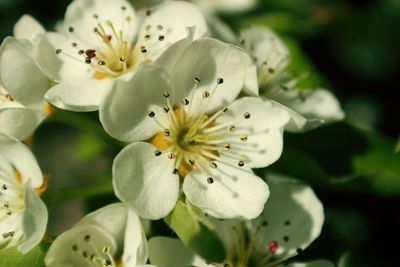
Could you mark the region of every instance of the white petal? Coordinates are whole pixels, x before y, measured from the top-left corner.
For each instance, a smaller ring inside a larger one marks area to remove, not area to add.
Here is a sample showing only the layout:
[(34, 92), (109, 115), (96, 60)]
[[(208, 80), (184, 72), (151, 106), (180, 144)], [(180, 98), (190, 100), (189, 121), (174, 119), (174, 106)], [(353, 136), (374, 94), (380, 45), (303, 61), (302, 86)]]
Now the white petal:
[(275, 253), (271, 252), (277, 258), (284, 260), (297, 254), (297, 250), (303, 250), (320, 234), (324, 219), (323, 207), (311, 188), (298, 181), (289, 179), (287, 177), (275, 174), (268, 174), (267, 178), (271, 191), (271, 195), (261, 216), (256, 220), (252, 221), (253, 229), (261, 225), (257, 247), (264, 248), (266, 253), (268, 253), (268, 246), (271, 242), (275, 242), (278, 248)]
[[(110, 247), (111, 253), (115, 253), (117, 248), (114, 240), (108, 233), (98, 226), (82, 224), (84, 225), (77, 226), (65, 232), (56, 238), (56, 239), (52, 244), (46, 255), (45, 260), (46, 266), (51, 267), (67, 266), (71, 267), (76, 266), (87, 266), (87, 263), (92, 254), (93, 255), (103, 258), (107, 257), (102, 252), (103, 247), (107, 246)], [(85, 240), (85, 236), (90, 236), (90, 242)], [(87, 256), (85, 258), (83, 254)]]
[(42, 104), (44, 94), (47, 90), (49, 85), (48, 79), (42, 72), (36, 64), (30, 54), (31, 47), (26, 41), (22, 41), (11, 37), (4, 38), (4, 40), (0, 48), (0, 82), (5, 89), (19, 102), (25, 106), (40, 108)]
[(245, 11), (252, 8), (256, 5), (257, 1), (258, 0), (194, 0), (194, 2), (205, 8), (216, 11), (226, 13), (233, 13), (238, 12)]
[[(132, 41), (136, 31), (136, 17), (135, 12), (129, 2), (124, 0), (74, 0), (67, 8), (64, 20), (65, 31), (69, 34), (71, 41), (76, 42), (81, 45), (86, 46), (82, 49), (93, 49), (98, 47), (99, 41), (98, 35), (93, 31), (95, 27), (98, 27), (98, 23), (102, 23), (104, 25), (107, 32), (112, 31), (104, 24), (107, 20), (113, 23), (113, 24), (117, 33), (122, 30), (126, 40)], [(127, 16), (131, 18), (131, 23), (126, 21)], [(97, 19), (93, 16), (98, 16)], [(124, 7), (125, 10), (121, 9)]]
[(151, 8), (148, 13), (149, 14), (143, 21), (139, 34), (138, 47), (144, 46), (148, 52), (145, 54), (153, 60), (157, 58), (167, 48), (174, 43), (188, 36), (187, 28), (191, 27), (195, 28), (193, 39), (197, 39), (206, 35), (207, 31), (207, 24), (200, 10), (193, 4), (181, 1), (168, 1), (153, 10)]
[(215, 12), (206, 10), (203, 10), (203, 13), (209, 26), (212, 33), (211, 35), (215, 38), (224, 42), (231, 43), (233, 44), (237, 42), (237, 36), (227, 23), (222, 20)]
[(103, 100), (108, 91), (113, 87), (113, 81), (109, 79), (100, 80), (90, 79), (81, 79), (79, 80), (65, 80), (53, 87), (46, 93), (45, 97), (50, 103), (59, 108), (68, 110), (77, 111), (94, 111), (99, 109), (100, 104)]
[(301, 263), (293, 263), (286, 266), (290, 267), (335, 267), (335, 266), (332, 262), (325, 260), (316, 260), (316, 261)]
[(46, 206), (34, 190), (29, 180), (25, 184), (25, 192), (24, 199), (25, 209), (23, 215), (23, 222), (24, 242), (17, 248), (21, 253), (25, 253), (29, 252), (32, 248), (39, 244), (43, 237), (45, 233), (47, 225), (48, 217), (48, 212)]
[(114, 160), (113, 171), (113, 182), (115, 193), (119, 199), (133, 209), (139, 216), (150, 219), (159, 219), (166, 216), (174, 207), (178, 198), (179, 188), (179, 177), (173, 174), (173, 162), (165, 153), (159, 156), (155, 156), (155, 147), (147, 143), (138, 142), (129, 145), (122, 150)]
[(344, 113), (340, 106), (340, 104), (336, 98), (332, 93), (327, 90), (323, 89), (313, 89), (307, 90), (303, 89), (300, 91), (290, 90), (286, 92), (282, 92), (275, 100), (299, 113), (310, 121), (309, 123), (304, 126), (305, 129), (309, 129), (318, 125), (314, 121), (318, 121), (321, 123), (326, 122), (330, 122), (340, 120), (344, 118)]
[(95, 225), (101, 228), (111, 235), (118, 244), (122, 246), (123, 240), (124, 235), (127, 224), (127, 216), (128, 210), (125, 205), (121, 203), (117, 203), (108, 205), (89, 214), (82, 218), (77, 225)]
[(0, 132), (7, 135), (11, 136), (20, 140), (24, 140), (30, 136), (46, 115), (41, 111), (27, 108), (22, 108), (15, 107), (13, 108), (0, 108)]
[(29, 15), (24, 14), (21, 18), (20, 18), (14, 26), (13, 33), (14, 37), (20, 39), (26, 39), (34, 43), (37, 39), (38, 35), (45, 33), (45, 30), (41, 24), (35, 19)]
[[(84, 59), (78, 55), (77, 49), (71, 46), (71, 42), (64, 34), (50, 32), (39, 37), (38, 44), (35, 46), (33, 52), (35, 60), (42, 70), (51, 80), (58, 81), (63, 79), (67, 80), (87, 78), (91, 78), (93, 74), (93, 70), (89, 65), (85, 63)], [(62, 53), (58, 54), (56, 52), (57, 49), (62, 49)]]
[(149, 249), (149, 259), (151, 263), (159, 267), (185, 267), (189, 266), (204, 267), (209, 267), (210, 265), (206, 263), (206, 261), (198, 256), (197, 256), (184, 245), (180, 240), (166, 237), (153, 237), (148, 241)]
[(130, 141), (145, 140), (151, 137), (159, 131), (159, 127), (154, 121), (148, 117), (149, 110), (152, 105), (156, 105), (161, 107), (165, 105), (166, 101), (163, 95), (164, 91), (168, 90), (169, 86), (165, 80), (163, 70), (159, 68), (146, 65), (141, 65), (131, 80), (127, 81), (118, 80), (115, 85), (114, 89), (109, 92), (100, 108), (100, 119), (105, 130), (112, 136), (123, 141)]
[(272, 82), (282, 77), (285, 73), (289, 63), (289, 56), (290, 58), (289, 50), (283, 42), (273, 31), (266, 27), (252, 27), (241, 32), (240, 36), (241, 40), (240, 40), (242, 47), (250, 53), (254, 61), (257, 65), (258, 71), (259, 85), (267, 86)]
[(34, 156), (30, 150), (24, 145), (17, 140), (4, 135), (0, 133), (0, 153), (6, 160), (10, 162), (13, 166), (21, 175), (23, 184), (30, 179), (33, 188), (37, 188), (41, 186), (43, 182), (43, 177), (42, 173)]
[[(210, 170), (208, 174), (201, 172), (199, 168), (192, 171), (185, 177), (183, 185), (183, 190), (190, 202), (212, 216), (219, 218), (230, 218), (239, 217), (247, 219), (252, 219), (258, 216), (262, 211), (263, 207), (269, 196), (269, 190), (267, 185), (263, 180), (258, 177), (249, 169), (245, 167), (231, 166), (224, 163), (218, 163), (218, 168)], [(212, 179), (212, 183), (210, 183), (210, 176)]]
[[(197, 102), (191, 104), (197, 106), (202, 105), (198, 109), (204, 112), (214, 111), (219, 108), (224, 104), (229, 103), (236, 98), (248, 77), (249, 72), (249, 68), (255, 68), (249, 56), (241, 49), (232, 45), (224, 43), (215, 39), (207, 38), (203, 38), (193, 42), (180, 57), (172, 71), (171, 76), (173, 80), (177, 97), (180, 97), (179, 101), (186, 97), (191, 93), (197, 92), (200, 96), (203, 91), (208, 90), (212, 96), (207, 100), (207, 105), (203, 105), (203, 99), (199, 97), (195, 99)], [(193, 92), (194, 84), (194, 77), (201, 80)], [(220, 84), (216, 83), (220, 80)]]
[[(228, 107), (228, 111), (222, 114), (216, 121), (216, 125), (230, 123), (237, 128), (233, 133), (228, 130), (229, 126), (225, 127), (228, 128), (221, 138), (231, 145), (231, 149), (228, 152), (222, 151), (221, 156), (229, 158), (236, 161), (243, 160), (245, 165), (251, 168), (259, 168), (268, 166), (277, 160), (281, 154), (283, 146), (283, 128), (290, 118), (286, 111), (276, 107), (269, 102), (264, 101), (259, 98), (253, 97), (246, 97), (235, 101)], [(247, 141), (240, 141), (243, 136), (247, 136)], [(244, 115), (248, 116), (247, 120)]]
[(129, 211), (128, 214), (127, 229), (126, 227), (124, 246), (124, 251), (122, 259), (124, 267), (134, 267), (141, 264), (145, 264), (148, 258), (148, 254), (147, 241), (146, 236), (142, 228), (141, 223), (137, 215), (131, 211)]

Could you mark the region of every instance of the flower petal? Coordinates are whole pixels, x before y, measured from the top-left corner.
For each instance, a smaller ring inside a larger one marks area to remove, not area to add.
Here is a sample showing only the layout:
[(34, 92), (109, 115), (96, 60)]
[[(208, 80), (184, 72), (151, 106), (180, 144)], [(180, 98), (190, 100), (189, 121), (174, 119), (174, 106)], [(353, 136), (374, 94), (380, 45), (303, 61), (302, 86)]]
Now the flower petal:
[(32, 16), (28, 15), (23, 15), (17, 22), (14, 26), (13, 33), (14, 37), (18, 39), (26, 39), (32, 42), (38, 41), (37, 40), (38, 35), (45, 33), (45, 30), (41, 24), (35, 19)]
[(43, 182), (43, 177), (42, 173), (34, 156), (30, 150), (24, 145), (15, 139), (2, 134), (0, 134), (0, 153), (6, 160), (10, 162), (13, 167), (19, 172), (22, 178), (22, 184), (29, 180), (31, 183), (33, 188), (37, 188), (41, 186)]
[(179, 177), (173, 173), (173, 161), (169, 159), (165, 153), (156, 157), (155, 152), (156, 148), (150, 144), (141, 142), (137, 142), (129, 145), (122, 150), (114, 160), (113, 171), (113, 182), (115, 193), (119, 199), (135, 211), (139, 216), (150, 219), (159, 219), (167, 215), (174, 207), (178, 198), (179, 188)]
[[(67, 8), (64, 20), (65, 31), (68, 33), (71, 40), (85, 46), (84, 49), (97, 48), (99, 41), (97, 33), (92, 30), (97, 27), (99, 23), (106, 25), (106, 21), (110, 21), (118, 32), (122, 29), (125, 39), (126, 40), (131, 41), (135, 35), (136, 29), (136, 17), (135, 12), (130, 3), (124, 0), (74, 0)], [(129, 17), (129, 21), (127, 21), (126, 17)], [(107, 31), (112, 29), (106, 28)]]
[(109, 92), (100, 108), (100, 119), (105, 130), (112, 136), (123, 141), (132, 141), (145, 140), (150, 138), (159, 130), (159, 126), (152, 119), (148, 117), (149, 110), (153, 104), (160, 107), (165, 105), (166, 101), (163, 96), (164, 90), (168, 91), (169, 85), (167, 84), (164, 71), (160, 68), (146, 65), (141, 65), (133, 77), (128, 81), (117, 80), (114, 89)]
[(149, 249), (149, 259), (151, 263), (159, 267), (171, 267), (169, 266), (180, 267), (194, 266), (199, 267), (209, 267), (205, 260), (196, 255), (183, 244), (180, 240), (166, 237), (159, 237), (161, 236), (151, 238), (148, 243)]
[(30, 136), (34, 131), (41, 121), (44, 119), (45, 115), (44, 113), (38, 110), (21, 107), (12, 107), (10, 108), (0, 108), (0, 132), (7, 135), (11, 136), (20, 140), (24, 140)]
[(138, 48), (145, 47), (147, 51), (146, 56), (152, 61), (162, 54), (164, 50), (174, 43), (188, 36), (187, 27), (194, 27), (195, 29), (193, 38), (197, 39), (206, 35), (207, 31), (207, 25), (201, 11), (194, 4), (181, 1), (168, 1), (155, 8), (155, 10), (150, 9), (142, 23), (138, 38)]
[[(49, 32), (39, 37), (38, 43), (34, 48), (33, 54), (37, 63), (45, 74), (52, 80), (58, 82), (63, 79), (68, 80), (86, 78), (92, 77), (93, 74), (92, 69), (89, 65), (85, 63), (84, 59), (79, 57), (77, 50), (70, 45), (70, 41), (64, 34)], [(57, 51), (61, 51), (57, 55)]]
[(87, 263), (93, 255), (104, 259), (107, 255), (100, 254), (104, 247), (109, 247), (112, 254), (117, 251), (117, 247), (113, 238), (108, 233), (98, 226), (84, 224), (75, 227), (65, 232), (56, 238), (56, 239), (52, 244), (46, 255), (45, 260), (46, 266), (50, 267), (69, 266), (87, 266)]
[[(334, 95), (326, 89), (301, 89), (301, 91), (293, 90), (286, 91), (279, 94), (275, 100), (279, 102), (305, 117), (309, 122), (301, 130), (306, 130), (318, 126), (318, 124), (340, 120), (344, 119), (344, 113), (340, 106), (340, 104)], [(296, 131), (296, 128), (292, 127), (288, 129)]]
[(24, 254), (28, 252), (34, 247), (39, 244), (43, 237), (45, 233), (47, 225), (48, 217), (48, 213), (46, 205), (43, 202), (32, 187), (30, 181), (25, 182), (25, 192), (24, 199), (25, 209), (23, 215), (23, 225), (24, 239), (22, 244), (18, 248), (19, 251)]
[(77, 225), (95, 225), (101, 228), (111, 235), (121, 247), (127, 224), (127, 216), (128, 210), (126, 206), (121, 203), (116, 203), (108, 205), (89, 214), (82, 218)]
[[(203, 38), (195, 41), (187, 48), (176, 63), (171, 73), (174, 84), (175, 92), (180, 101), (191, 93), (196, 93), (197, 97), (192, 105), (201, 106), (196, 109), (206, 112), (214, 111), (219, 108), (224, 104), (232, 102), (238, 95), (248, 77), (249, 69), (255, 68), (249, 56), (241, 49), (232, 45), (224, 43), (215, 39), (207, 38)], [(203, 100), (201, 96), (205, 90), (209, 91), (211, 96), (207, 101), (207, 105), (203, 106)], [(200, 81), (196, 86), (194, 80), (196, 78)]]
[(110, 91), (113, 85), (113, 81), (111, 80), (79, 79), (81, 80), (69, 80), (63, 81), (50, 89), (46, 94), (45, 97), (50, 103), (59, 108), (67, 110), (78, 111), (94, 111), (99, 109), (100, 104), (103, 100), (108, 91)]
[[(261, 225), (257, 247), (265, 248), (265, 252), (273, 254), (272, 256), (284, 260), (299, 253), (309, 245), (320, 234), (324, 219), (323, 207), (311, 188), (298, 181), (290, 179), (285, 176), (274, 174), (268, 174), (267, 179), (270, 186), (271, 195), (262, 214), (258, 219), (251, 222), (253, 230)], [(277, 250), (271, 251), (267, 251), (272, 241)]]
[(6, 37), (4, 40), (0, 48), (0, 82), (5, 89), (12, 95), (14, 99), (21, 103), (22, 105), (34, 108), (40, 108), (43, 102), (43, 97), (49, 86), (48, 78), (44, 75), (35, 62), (30, 54), (31, 46), (25, 41), (18, 40), (12, 37)]
[(248, 10), (252, 8), (256, 5), (257, 1), (258, 0), (203, 0), (194, 0), (195, 3), (201, 6), (206, 9), (213, 10), (224, 13), (231, 13), (242, 12)]
[(277, 108), (269, 102), (264, 101), (259, 98), (253, 97), (245, 97), (235, 101), (228, 107), (228, 111), (222, 114), (216, 121), (216, 125), (230, 123), (235, 126), (236, 131), (232, 132), (228, 130), (228, 125), (225, 132), (221, 134), (222, 138), (231, 145), (229, 151), (221, 151), (221, 157), (225, 157), (229, 160), (235, 160), (234, 164), (242, 159), (245, 165), (251, 168), (258, 168), (265, 167), (273, 163), (280, 157), (283, 146), (283, 129), (289, 118), (288, 113), (284, 110)]
[(130, 210), (128, 216), (127, 227), (125, 233), (124, 247), (124, 251), (122, 259), (124, 267), (135, 267), (138, 265), (147, 263), (148, 255), (147, 239), (138, 216)]
[(205, 173), (197, 169), (190, 172), (185, 178), (183, 185), (183, 190), (188, 200), (208, 214), (218, 218), (232, 218), (239, 217), (247, 219), (252, 219), (258, 216), (262, 211), (263, 207), (269, 196), (269, 190), (267, 185), (263, 180), (258, 177), (248, 168), (228, 165), (224, 163), (218, 163), (218, 167), (215, 169), (210, 168), (209, 172)]

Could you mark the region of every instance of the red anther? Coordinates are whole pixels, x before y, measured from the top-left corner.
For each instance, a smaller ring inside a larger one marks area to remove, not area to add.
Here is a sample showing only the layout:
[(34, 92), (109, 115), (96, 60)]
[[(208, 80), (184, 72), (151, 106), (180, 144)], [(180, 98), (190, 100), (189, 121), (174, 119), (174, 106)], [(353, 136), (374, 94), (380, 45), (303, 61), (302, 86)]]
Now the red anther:
[(106, 35), (107, 40), (110, 41), (112, 40), (112, 35)]
[(96, 57), (96, 50), (94, 49), (87, 49), (85, 52), (86, 57), (90, 59)]
[(278, 245), (277, 241), (270, 241), (267, 245), (269, 251), (273, 254), (275, 254), (278, 249)]

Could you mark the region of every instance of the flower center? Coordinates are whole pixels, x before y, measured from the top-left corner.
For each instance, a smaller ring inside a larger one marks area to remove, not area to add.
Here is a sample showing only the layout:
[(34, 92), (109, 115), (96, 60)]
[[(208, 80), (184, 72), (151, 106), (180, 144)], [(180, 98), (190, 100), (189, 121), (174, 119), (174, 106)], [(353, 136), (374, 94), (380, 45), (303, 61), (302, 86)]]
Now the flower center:
[[(0, 222), (7, 220), (12, 220), (14, 216), (20, 216), (24, 208), (24, 199), (23, 194), (24, 190), (23, 186), (21, 182), (21, 177), (20, 172), (16, 171), (14, 176), (11, 177), (4, 172), (0, 169)], [(12, 229), (8, 229), (5, 225), (5, 229), (1, 229), (2, 231), (0, 234), (0, 246), (2, 246), (3, 242), (8, 243), (12, 242), (11, 240), (15, 238), (20, 238), (15, 235), (19, 231), (21, 226), (13, 224)]]
[[(153, 119), (159, 125), (162, 130), (147, 141), (156, 147), (155, 156), (159, 156), (163, 153), (168, 153), (170, 159), (175, 161), (173, 173), (179, 174), (182, 179), (195, 168), (199, 168), (203, 173), (210, 173), (208, 168), (217, 169), (219, 162), (223, 162), (224, 164), (244, 167), (244, 160), (238, 159), (237, 164), (232, 163), (232, 159), (236, 160), (238, 155), (230, 152), (231, 146), (231, 142), (238, 142), (232, 134), (236, 129), (235, 124), (237, 119), (222, 123), (218, 123), (217, 119), (229, 109), (226, 106), (211, 114), (206, 114), (202, 111), (213, 94), (218, 85), (223, 83), (223, 78), (218, 78), (216, 87), (210, 92), (206, 90), (201, 93), (201, 99), (195, 105), (194, 96), (196, 92), (192, 94), (192, 99), (183, 99), (181, 104), (175, 103), (173, 106), (170, 102), (170, 96), (168, 92), (163, 92), (167, 102), (163, 108), (164, 112), (157, 114), (153, 111), (148, 112), (148, 116)], [(244, 142), (247, 141), (247, 135), (243, 133), (240, 137), (240, 141)], [(214, 178), (208, 176), (207, 183), (214, 183)], [(195, 78), (195, 87), (201, 79)], [(244, 114), (245, 119), (251, 116), (248, 113)]]
[[(68, 56), (68, 57), (91, 66), (93, 70), (92, 78), (100, 80), (106, 78), (116, 78), (134, 69), (138, 64), (139, 52), (146, 53), (146, 51), (136, 49), (132, 41), (128, 39), (129, 34), (133, 29), (133, 19), (125, 14), (126, 8), (127, 7), (121, 6), (122, 14), (121, 13), (122, 22), (119, 28), (117, 28), (115, 23), (108, 19), (100, 23), (99, 15), (93, 14), (96, 25), (90, 34), (95, 34), (98, 43), (93, 47), (81, 48), (77, 42), (72, 42), (71, 45), (76, 51), (78, 57), (66, 53), (60, 48), (56, 49), (56, 54)], [(67, 29), (71, 34), (76, 30), (72, 26)]]

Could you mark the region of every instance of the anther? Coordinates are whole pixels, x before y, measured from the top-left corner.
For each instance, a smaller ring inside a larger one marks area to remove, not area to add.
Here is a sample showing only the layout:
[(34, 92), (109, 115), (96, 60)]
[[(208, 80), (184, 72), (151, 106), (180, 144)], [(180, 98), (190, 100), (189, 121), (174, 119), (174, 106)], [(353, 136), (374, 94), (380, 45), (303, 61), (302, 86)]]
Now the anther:
[(171, 95), (166, 91), (163, 93), (163, 95), (166, 99), (167, 98)]
[(217, 164), (213, 162), (209, 164), (210, 167), (214, 169), (218, 168), (217, 167)]
[(147, 50), (143, 45), (141, 48), (141, 52), (144, 53), (148, 52), (147, 51)]
[(170, 130), (169, 129), (165, 129), (164, 132), (165, 137), (166, 136), (170, 136)]
[(229, 131), (231, 132), (235, 132), (236, 128), (236, 127), (232, 125), (232, 126), (229, 127)]
[(7, 185), (5, 183), (4, 185), (3, 183), (2, 188), (4, 191), (8, 189)]
[(187, 100), (186, 98), (182, 100), (182, 102), (184, 105), (188, 105), (190, 103), (188, 99)]
[(163, 41), (165, 38), (166, 37), (162, 35), (161, 34), (158, 38), (159, 41)]
[(241, 167), (245, 166), (244, 165), (244, 160), (243, 162), (242, 160), (238, 162), (238, 166)]
[(80, 55), (84, 54), (84, 50), (79, 50), (78, 53)]
[(218, 78), (217, 80), (217, 84), (222, 84), (224, 81), (224, 79), (222, 78)]
[(210, 95), (211, 94), (207, 91), (205, 91), (202, 93), (202, 97), (204, 98), (208, 98)]
[(144, 40), (149, 40), (151, 36), (148, 34), (146, 34), (144, 38), (146, 39)]
[(86, 242), (89, 242), (91, 238), (90, 235), (86, 235), (84, 238), (85, 243)]
[(106, 259), (105, 261), (104, 259), (103, 265), (104, 267), (111, 266), (112, 266), (111, 260), (110, 259)]
[(229, 150), (231, 147), (231, 145), (229, 144), (225, 144), (224, 147), (225, 150)]
[(93, 18), (98, 19), (99, 16), (97, 14), (93, 14)]
[(241, 45), (244, 45), (245, 43), (245, 39), (241, 39), (240, 41)]
[(188, 160), (189, 164), (194, 165), (195, 163), (195, 161), (191, 159)]
[(146, 30), (150, 30), (151, 29), (151, 25), (146, 25), (145, 28)]
[(174, 176), (175, 175), (178, 174), (178, 169), (175, 168), (173, 171)]
[(62, 54), (62, 49), (58, 48), (59, 49), (55, 49), (57, 50), (55, 51), (58, 56), (61, 52)]
[(228, 110), (228, 108), (227, 107), (223, 107), (222, 110), (223, 112), (227, 112)]
[(148, 114), (149, 117), (152, 118), (155, 116), (155, 112), (154, 111), (150, 111)]
[(171, 152), (168, 156), (169, 159), (175, 159), (175, 154)]
[(91, 59), (90, 58), (86, 58), (85, 61), (86, 64), (91, 64)]
[(243, 141), (247, 141), (248, 140), (248, 136), (244, 134), (240, 136), (240, 140)]
[(102, 65), (103, 65), (107, 64), (103, 61), (101, 60), (97, 62), (99, 63), (97, 64)]
[(157, 28), (160, 32), (163, 28), (163, 26), (161, 25), (157, 25)]
[(194, 80), (195, 83), (198, 84), (200, 83), (200, 79), (197, 77), (195, 77)]
[(244, 117), (245, 119), (249, 119), (251, 116), (252, 115), (248, 112), (246, 112), (245, 114), (244, 112)]
[(121, 8), (124, 12), (126, 9), (126, 7), (125, 6), (121, 6)]
[(86, 52), (85, 53), (86, 57), (91, 59), (92, 58), (96, 57), (96, 50), (94, 49), (88, 49), (84, 51)]
[(155, 156), (159, 156), (163, 153), (159, 150), (156, 150), (154, 153)]
[(86, 258), (88, 257), (88, 252), (87, 251), (83, 251), (82, 254), (83, 257)]
[(77, 251), (78, 251), (78, 247), (75, 243), (72, 247), (72, 250)]
[(272, 74), (276, 71), (272, 68), (269, 68), (268, 71), (271, 75)]
[(77, 43), (74, 42), (72, 43), (71, 44), (72, 47), (77, 47)]
[(164, 108), (163, 108), (166, 113), (168, 113), (170, 109), (168, 106), (164, 106)]
[(68, 30), (70, 33), (74, 32), (74, 28), (70, 26), (69, 28), (68, 26)]
[(151, 10), (147, 10), (146, 13), (147, 16), (150, 16), (151, 14)]
[(104, 246), (102, 250), (102, 251), (104, 254), (108, 254), (110, 251), (110, 247), (108, 246)]
[(215, 180), (211, 177), (208, 177), (207, 179), (207, 183), (212, 184), (214, 181)]

